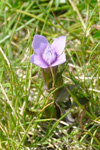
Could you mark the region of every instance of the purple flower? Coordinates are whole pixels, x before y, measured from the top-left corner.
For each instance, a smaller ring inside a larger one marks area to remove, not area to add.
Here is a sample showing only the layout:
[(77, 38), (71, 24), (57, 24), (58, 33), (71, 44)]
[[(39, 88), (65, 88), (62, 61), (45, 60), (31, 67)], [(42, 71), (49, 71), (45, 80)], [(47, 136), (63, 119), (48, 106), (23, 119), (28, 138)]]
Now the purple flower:
[(43, 36), (39, 35), (35, 35), (33, 41), (32, 45), (34, 50), (36, 54), (35, 55), (31, 55), (31, 62), (42, 68), (47, 68), (56, 66), (61, 64), (65, 62), (66, 62), (66, 57), (65, 53), (63, 53), (65, 46), (66, 42), (66, 38), (65, 36), (61, 36), (55, 39), (51, 45), (49, 43), (47, 39)]

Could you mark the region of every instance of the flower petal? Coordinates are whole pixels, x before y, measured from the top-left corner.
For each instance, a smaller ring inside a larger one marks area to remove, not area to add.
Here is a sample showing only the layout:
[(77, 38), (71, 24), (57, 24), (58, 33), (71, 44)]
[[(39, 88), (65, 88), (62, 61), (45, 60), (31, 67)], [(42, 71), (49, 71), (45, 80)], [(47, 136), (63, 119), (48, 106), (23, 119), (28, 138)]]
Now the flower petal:
[(55, 61), (57, 56), (56, 55), (56, 54), (53, 49), (52, 50), (50, 45), (48, 45), (44, 51), (42, 57), (45, 62), (49, 65), (50, 65)]
[(61, 54), (57, 59), (51, 66), (52, 67), (59, 65), (65, 62), (66, 62), (66, 55), (65, 54)]
[(44, 36), (40, 35), (35, 35), (33, 39), (33, 41), (32, 45), (34, 50), (36, 54), (40, 55), (44, 52), (43, 51), (49, 43), (48, 41)]
[(61, 54), (64, 50), (66, 42), (66, 36), (60, 36), (54, 40), (51, 46), (53, 50), (54, 49), (55, 50), (59, 57), (60, 54), (61, 56)]
[(42, 68), (48, 68), (49, 67), (43, 60), (40, 55), (31, 55), (31, 62)]

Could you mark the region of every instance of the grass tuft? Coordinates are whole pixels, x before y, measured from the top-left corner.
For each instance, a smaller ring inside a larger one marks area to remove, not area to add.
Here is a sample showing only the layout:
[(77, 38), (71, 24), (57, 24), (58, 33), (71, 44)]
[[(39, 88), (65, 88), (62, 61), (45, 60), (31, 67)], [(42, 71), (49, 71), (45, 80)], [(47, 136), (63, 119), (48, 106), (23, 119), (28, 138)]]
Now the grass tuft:
[[(99, 53), (100, 45), (100, 25), (99, 27), (100, 19), (100, 2), (96, 0), (85, 1), (79, 0), (58, 0), (53, 1), (53, 0), (22, 1), (1, 0), (0, 3), (0, 150), (46, 150), (66, 150), (64, 149), (73, 150), (100, 150), (100, 51)], [(78, 106), (73, 107), (64, 115), (57, 119), (54, 103), (54, 100), (52, 95), (55, 91), (51, 91), (47, 92), (43, 90), (43, 79), (41, 75), (41, 69), (35, 65), (30, 63), (30, 57), (33, 52), (32, 46), (32, 42), (34, 34), (41, 34), (47, 37), (50, 42), (55, 38), (61, 35), (65, 35), (67, 39), (65, 51), (67, 59), (67, 61), (63, 66), (59, 66), (59, 70), (65, 67), (63, 73), (64, 83), (72, 84), (73, 83), (81, 83), (82, 87), (78, 94), (78, 98), (84, 96), (89, 102), (84, 105), (80, 104), (75, 96), (77, 92), (73, 94), (72, 92), (68, 91), (72, 99), (76, 102)], [(64, 117), (71, 112), (75, 120), (73, 124), (69, 124), (65, 122)]]

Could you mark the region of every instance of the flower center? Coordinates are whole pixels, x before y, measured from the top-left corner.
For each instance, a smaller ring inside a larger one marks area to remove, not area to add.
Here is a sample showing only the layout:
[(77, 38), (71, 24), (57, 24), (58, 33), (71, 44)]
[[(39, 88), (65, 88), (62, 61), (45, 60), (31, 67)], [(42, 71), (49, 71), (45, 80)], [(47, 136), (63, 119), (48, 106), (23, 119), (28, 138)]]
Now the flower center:
[(56, 57), (57, 57), (55, 52), (54, 51), (49, 44), (44, 51), (42, 55), (43, 60), (49, 65), (51, 65), (54, 61), (55, 63)]

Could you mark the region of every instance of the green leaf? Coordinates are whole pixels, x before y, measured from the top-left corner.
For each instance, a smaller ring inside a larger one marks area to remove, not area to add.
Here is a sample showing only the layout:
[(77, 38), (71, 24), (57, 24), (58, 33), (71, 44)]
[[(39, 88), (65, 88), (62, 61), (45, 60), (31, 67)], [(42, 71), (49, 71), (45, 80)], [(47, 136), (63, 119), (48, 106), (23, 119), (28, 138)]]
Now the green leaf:
[(99, 39), (100, 39), (100, 31), (96, 31), (93, 36), (94, 38)]

